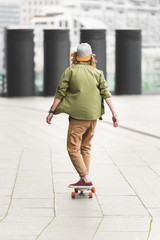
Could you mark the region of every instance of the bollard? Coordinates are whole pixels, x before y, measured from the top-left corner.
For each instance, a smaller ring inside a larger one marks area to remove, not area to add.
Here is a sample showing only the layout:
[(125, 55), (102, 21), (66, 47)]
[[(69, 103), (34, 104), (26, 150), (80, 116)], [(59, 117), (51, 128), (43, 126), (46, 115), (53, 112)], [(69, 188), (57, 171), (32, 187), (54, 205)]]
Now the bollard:
[(7, 95), (8, 97), (21, 96), (34, 96), (35, 94), (34, 81), (34, 49), (33, 34), (33, 30), (31, 29), (7, 29), (7, 54), (6, 58), (7, 66)]
[(80, 42), (83, 43), (87, 42), (87, 43), (91, 45), (93, 53), (97, 54), (96, 55), (97, 64), (97, 68), (103, 71), (105, 77), (106, 75), (106, 30), (104, 29), (81, 29), (80, 34)]
[(141, 30), (116, 30), (116, 65), (115, 90), (115, 94), (141, 94)]
[(65, 68), (69, 67), (70, 63), (69, 59), (70, 55), (70, 49), (69, 34), (69, 30), (49, 29), (45, 30), (44, 31), (44, 96), (53, 96), (55, 93), (60, 80), (63, 72), (64, 72)]

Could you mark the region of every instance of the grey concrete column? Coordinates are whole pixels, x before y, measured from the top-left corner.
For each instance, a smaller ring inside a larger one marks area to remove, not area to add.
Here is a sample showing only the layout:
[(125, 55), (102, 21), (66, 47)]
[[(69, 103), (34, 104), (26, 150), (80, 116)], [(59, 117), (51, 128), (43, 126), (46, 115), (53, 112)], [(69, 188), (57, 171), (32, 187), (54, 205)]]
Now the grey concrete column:
[(116, 67), (115, 90), (115, 94), (141, 94), (141, 30), (116, 30)]
[(70, 66), (70, 61), (69, 63), (70, 55), (70, 49), (69, 34), (69, 30), (59, 30), (47, 29), (49, 30), (44, 30), (44, 95), (47, 96), (52, 96), (55, 94), (58, 84), (65, 69), (66, 68)]
[(7, 94), (9, 97), (20, 96), (33, 96), (35, 91), (34, 88), (34, 49), (33, 34), (33, 30), (31, 29), (8, 29), (7, 32), (7, 86)]
[(104, 72), (104, 76), (106, 76), (106, 30), (104, 29), (81, 29), (80, 34), (80, 42), (82, 43), (86, 42), (91, 45), (93, 53), (97, 54), (96, 55), (97, 64), (97, 68), (103, 71)]

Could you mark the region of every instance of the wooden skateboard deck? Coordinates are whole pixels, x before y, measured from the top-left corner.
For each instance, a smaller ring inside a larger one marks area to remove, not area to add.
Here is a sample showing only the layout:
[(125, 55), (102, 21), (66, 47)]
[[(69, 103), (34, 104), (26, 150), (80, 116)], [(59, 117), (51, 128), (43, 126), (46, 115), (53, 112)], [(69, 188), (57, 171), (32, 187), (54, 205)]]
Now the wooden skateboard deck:
[[(83, 187), (74, 188), (74, 192), (71, 192), (71, 197), (74, 198), (77, 196), (82, 197), (86, 196), (87, 195), (83, 192), (88, 191), (90, 192), (88, 194), (89, 198), (93, 198), (93, 193), (95, 193), (95, 187), (92, 186), (92, 187), (83, 188)], [(74, 187), (70, 187), (68, 188), (72, 188)]]

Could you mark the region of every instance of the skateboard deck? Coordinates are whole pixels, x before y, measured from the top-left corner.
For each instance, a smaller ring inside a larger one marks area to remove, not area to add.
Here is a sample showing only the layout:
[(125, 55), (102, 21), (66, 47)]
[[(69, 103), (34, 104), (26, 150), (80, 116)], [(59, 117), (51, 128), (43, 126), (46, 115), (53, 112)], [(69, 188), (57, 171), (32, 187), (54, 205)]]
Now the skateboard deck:
[(88, 188), (84, 187), (86, 188), (80, 187), (75, 188), (73, 187), (68, 187), (70, 188), (74, 188), (74, 192), (71, 192), (71, 197), (74, 198), (77, 196), (80, 197), (84, 197), (87, 195), (83, 192), (88, 191), (89, 193), (88, 194), (89, 198), (93, 198), (93, 193), (95, 193), (95, 187), (91, 186), (93, 187), (86, 187)]

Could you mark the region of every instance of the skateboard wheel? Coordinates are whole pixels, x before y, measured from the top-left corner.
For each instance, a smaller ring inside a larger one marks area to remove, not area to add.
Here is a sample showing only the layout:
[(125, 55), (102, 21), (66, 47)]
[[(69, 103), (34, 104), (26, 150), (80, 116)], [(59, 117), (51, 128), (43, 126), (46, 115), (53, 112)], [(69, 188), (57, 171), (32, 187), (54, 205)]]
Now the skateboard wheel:
[(92, 187), (91, 190), (94, 194), (95, 192), (95, 187)]
[(78, 193), (78, 189), (75, 188), (75, 193)]
[(93, 198), (93, 193), (91, 192), (89, 192), (89, 198)]
[(72, 198), (75, 198), (75, 192), (72, 192), (71, 195)]

